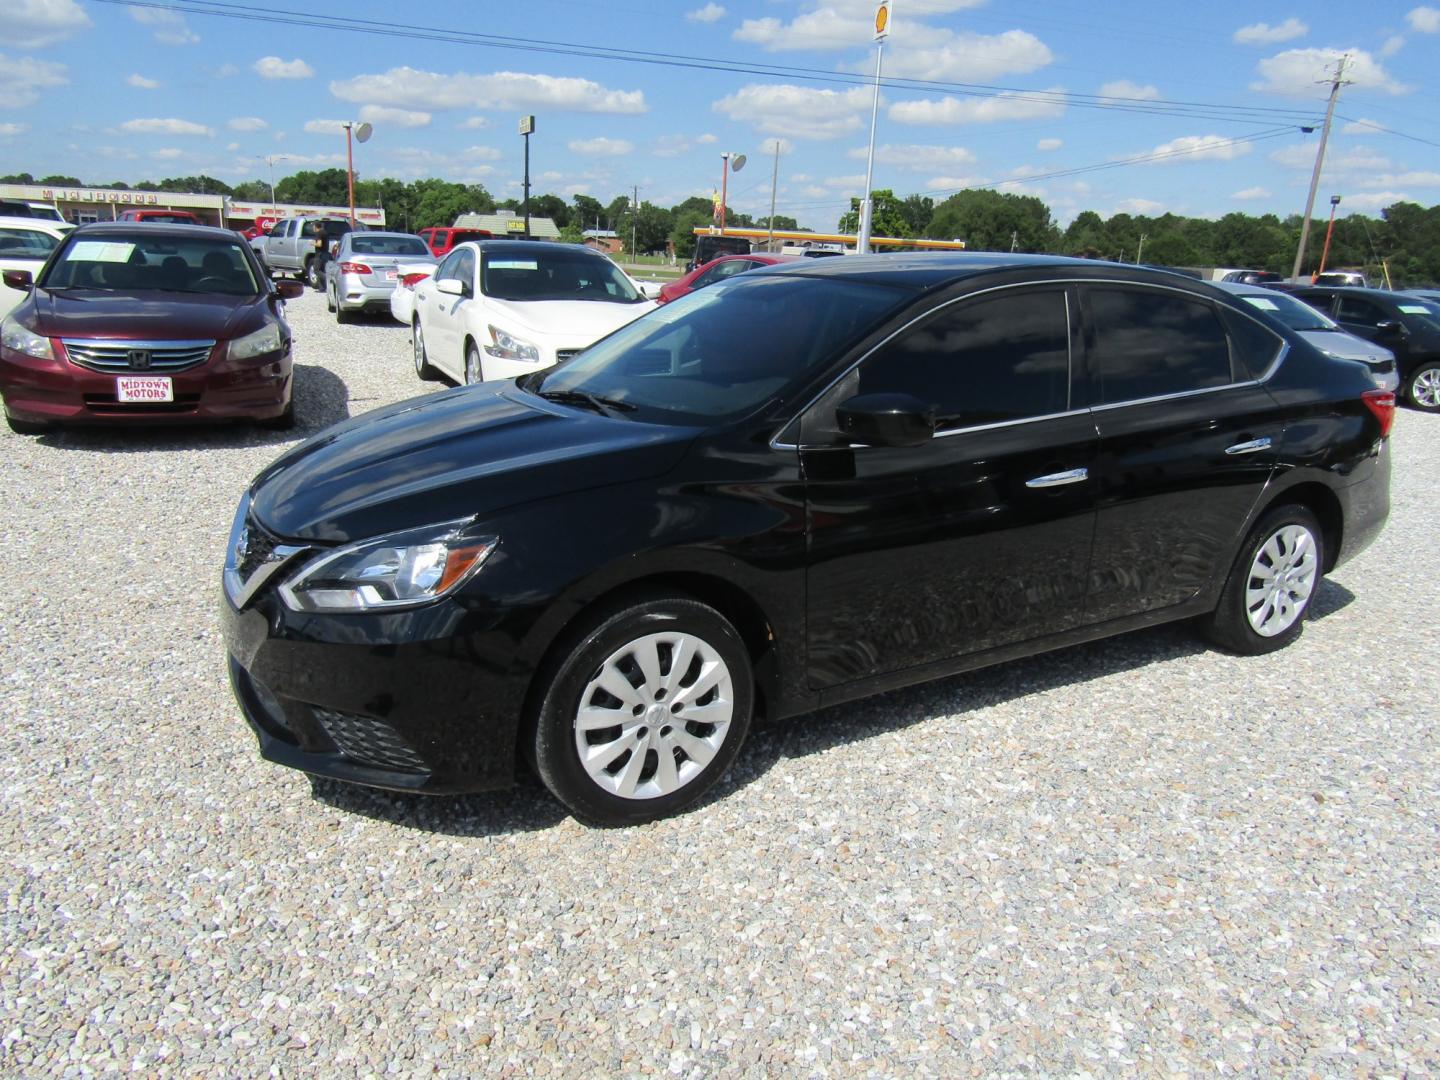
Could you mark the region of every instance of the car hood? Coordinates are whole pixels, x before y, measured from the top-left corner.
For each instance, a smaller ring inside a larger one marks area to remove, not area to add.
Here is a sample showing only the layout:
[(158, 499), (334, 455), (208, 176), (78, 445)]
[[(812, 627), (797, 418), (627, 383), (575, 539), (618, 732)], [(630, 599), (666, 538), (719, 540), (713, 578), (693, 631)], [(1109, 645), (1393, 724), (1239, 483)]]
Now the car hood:
[(502, 330), (534, 333), (578, 341), (587, 346), (658, 306), (653, 300), (630, 304), (599, 301), (509, 301), (487, 297), (487, 314)]
[(66, 290), (54, 292), (38, 288), (33, 294), (29, 324), (34, 333), (49, 337), (101, 338), (164, 340), (203, 339), (227, 340), (259, 328), (266, 306), (264, 297), (96, 290)]
[(257, 477), (252, 489), (252, 512), (263, 527), (281, 538), (341, 543), (473, 516), (483, 517), (515, 505), (579, 490), (626, 482), (662, 474), (674, 466), (696, 433), (686, 428), (644, 424), (558, 406), (521, 391), (511, 383), (492, 383), (424, 396), (374, 411), (331, 428), (287, 452)]
[(1321, 330), (1306, 330), (1301, 332), (1305, 339), (1329, 355), (1351, 360), (1358, 360), (1373, 364), (1388, 364), (1394, 361), (1394, 353), (1385, 347), (1343, 331)]

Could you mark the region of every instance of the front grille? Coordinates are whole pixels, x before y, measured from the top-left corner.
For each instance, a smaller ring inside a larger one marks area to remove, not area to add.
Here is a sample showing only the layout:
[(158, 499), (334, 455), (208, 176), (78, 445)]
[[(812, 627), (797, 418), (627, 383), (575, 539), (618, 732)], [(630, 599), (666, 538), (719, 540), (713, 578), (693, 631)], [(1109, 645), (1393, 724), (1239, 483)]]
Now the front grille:
[(164, 374), (182, 371), (203, 363), (208, 359), (215, 344), (214, 340), (172, 341), (131, 341), (84, 339), (62, 339), (69, 359), (79, 366), (104, 373), (124, 373), (149, 372)]
[(397, 771), (417, 773), (425, 773), (429, 771), (424, 761), (391, 726), (376, 718), (339, 712), (312, 706), (312, 712), (330, 739), (343, 755), (361, 764)]
[(556, 355), (557, 359), (557, 363), (565, 361), (577, 355), (582, 350), (578, 349), (569, 349), (567, 350), (557, 350)]

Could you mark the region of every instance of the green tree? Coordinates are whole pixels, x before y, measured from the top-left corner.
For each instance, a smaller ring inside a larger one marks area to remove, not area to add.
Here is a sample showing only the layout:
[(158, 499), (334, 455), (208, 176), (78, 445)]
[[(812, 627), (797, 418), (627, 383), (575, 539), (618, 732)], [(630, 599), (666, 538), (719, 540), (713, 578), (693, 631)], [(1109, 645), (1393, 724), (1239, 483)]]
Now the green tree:
[(232, 198), (245, 202), (269, 202), (270, 196), (270, 189), (267, 181), (257, 180), (243, 182), (234, 186), (231, 193)]
[(230, 195), (232, 190), (229, 185), (215, 178), (205, 175), (168, 178), (159, 181), (159, 190), (201, 194), (211, 194)]
[(72, 187), (79, 187), (86, 186), (77, 178), (72, 176), (58, 175), (43, 176), (36, 184)]
[[(876, 189), (871, 192), (872, 203), (871, 236), (907, 238), (913, 236), (904, 206), (892, 189)], [(838, 225), (838, 231), (844, 233), (857, 233), (861, 199), (852, 197), (850, 212), (842, 216)]]
[(1036, 197), (997, 192), (986, 189), (968, 189), (951, 196), (937, 206), (925, 233), (929, 238), (965, 240), (970, 250), (1037, 252), (1054, 251), (1060, 244), (1061, 238), (1047, 205)]
[(585, 194), (577, 194), (572, 198), (573, 210), (573, 216), (582, 230), (591, 229), (606, 229), (612, 227), (603, 222), (604, 207), (597, 199)]
[[(794, 231), (799, 231), (797, 219), (783, 215), (775, 215), (774, 226), (775, 230)], [(756, 228), (770, 228), (770, 220), (768, 216), (757, 219)]]
[(18, 173), (2, 176), (0, 176), (0, 183), (19, 184), (23, 184), (27, 185), (35, 183), (33, 176), (29, 173)]
[(906, 197), (900, 205), (900, 209), (905, 218), (909, 231), (907, 235), (916, 237), (923, 236), (934, 212), (934, 198), (915, 194)]
[(713, 225), (713, 202), (709, 197), (692, 196), (671, 208), (672, 223), (670, 236), (677, 258), (687, 261), (693, 256), (695, 248), (694, 228), (706, 228)]
[(411, 230), (452, 225), (460, 215), (468, 213), (492, 213), (496, 207), (493, 198), (481, 184), (465, 185), (427, 177), (410, 185), (411, 200), (407, 207), (412, 217)]
[(275, 186), (277, 200), (284, 203), (341, 206), (348, 204), (348, 187), (346, 169), (331, 168), (317, 171), (301, 171), (279, 180)]
[(563, 230), (569, 221), (570, 207), (564, 200), (553, 194), (546, 194), (537, 196), (532, 195), (530, 202), (532, 216), (548, 217), (553, 221), (557, 228)]

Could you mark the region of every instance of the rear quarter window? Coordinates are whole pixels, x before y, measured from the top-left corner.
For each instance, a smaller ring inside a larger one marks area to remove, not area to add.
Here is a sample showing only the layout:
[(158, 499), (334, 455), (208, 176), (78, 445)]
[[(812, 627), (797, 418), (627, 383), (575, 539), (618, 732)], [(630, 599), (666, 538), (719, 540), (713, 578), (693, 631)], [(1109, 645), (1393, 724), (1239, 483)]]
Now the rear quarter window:
[(1223, 386), (1233, 381), (1229, 339), (1211, 303), (1159, 288), (1092, 286), (1084, 290), (1087, 310), (1086, 347), (1094, 403), (1111, 404), (1161, 397)]

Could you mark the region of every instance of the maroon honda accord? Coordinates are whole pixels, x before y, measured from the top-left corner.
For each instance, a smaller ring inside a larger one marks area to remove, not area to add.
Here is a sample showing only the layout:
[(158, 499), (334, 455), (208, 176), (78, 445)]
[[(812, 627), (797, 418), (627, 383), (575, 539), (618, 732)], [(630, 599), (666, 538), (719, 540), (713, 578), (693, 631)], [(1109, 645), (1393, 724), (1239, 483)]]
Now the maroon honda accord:
[(0, 390), (9, 427), (20, 433), (37, 433), (57, 424), (168, 423), (207, 420), (250, 420), (281, 429), (293, 425), (291, 336), (280, 302), (304, 291), (297, 282), (271, 283), (248, 245), (235, 232), (211, 227), (116, 222), (77, 228), (59, 245), (33, 282), (28, 271), (6, 271), (5, 283), (29, 294), (0, 324)]

